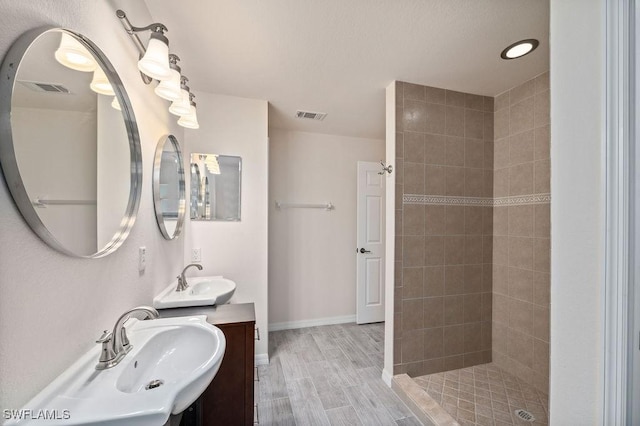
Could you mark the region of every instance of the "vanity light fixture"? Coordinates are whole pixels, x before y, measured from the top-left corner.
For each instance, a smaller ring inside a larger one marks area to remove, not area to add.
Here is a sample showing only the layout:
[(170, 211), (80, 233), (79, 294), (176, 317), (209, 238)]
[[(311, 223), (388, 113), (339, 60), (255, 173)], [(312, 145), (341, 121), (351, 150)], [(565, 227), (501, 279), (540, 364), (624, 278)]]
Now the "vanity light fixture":
[(195, 129), (199, 129), (199, 124), (197, 118), (196, 104), (194, 101), (195, 95), (190, 93), (190, 112), (187, 114), (181, 116), (177, 123), (181, 126), (186, 128)]
[(61, 40), (58, 48), (54, 54), (56, 60), (61, 64), (71, 69), (84, 72), (89, 72), (93, 71), (97, 68), (99, 68), (93, 57), (81, 43), (68, 34), (63, 32), (61, 36)]
[(535, 39), (524, 39), (526, 40), (521, 40), (510, 45), (503, 50), (500, 55), (502, 59), (509, 60), (519, 58), (524, 56), (530, 53), (538, 47), (539, 41)]
[(90, 84), (90, 89), (99, 94), (110, 96), (115, 96), (114, 90), (102, 68), (99, 67), (95, 69), (93, 74), (93, 78)]
[[(138, 67), (141, 72), (141, 76), (145, 84), (150, 84), (154, 79), (160, 81), (154, 91), (159, 97), (172, 102), (169, 108), (169, 112), (180, 117), (178, 122), (181, 126), (195, 129), (199, 127), (195, 111), (195, 103), (190, 92), (189, 88), (186, 84), (188, 80), (181, 73), (181, 68), (176, 64), (180, 59), (176, 54), (169, 54), (169, 42), (164, 33), (168, 31), (166, 26), (160, 23), (154, 23), (145, 27), (136, 27), (131, 24), (123, 10), (117, 10), (116, 15), (120, 20), (125, 30), (131, 37), (142, 58), (138, 61)], [(143, 31), (151, 31), (150, 39), (146, 48), (136, 33)]]
[(175, 101), (181, 99), (182, 96), (181, 91), (181, 69), (177, 64), (180, 58), (174, 54), (169, 54), (170, 77), (161, 81), (155, 89), (155, 94), (164, 99), (171, 101)]

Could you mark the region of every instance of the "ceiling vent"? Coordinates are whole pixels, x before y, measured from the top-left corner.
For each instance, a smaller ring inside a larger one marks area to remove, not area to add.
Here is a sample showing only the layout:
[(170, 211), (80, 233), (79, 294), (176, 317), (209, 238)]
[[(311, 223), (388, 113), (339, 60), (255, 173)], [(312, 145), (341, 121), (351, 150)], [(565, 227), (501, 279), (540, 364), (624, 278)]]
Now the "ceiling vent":
[(327, 113), (314, 112), (304, 111), (299, 110), (297, 111), (296, 112), (296, 117), (300, 119), (309, 119), (313, 120), (322, 121), (326, 117)]
[(71, 93), (69, 89), (62, 85), (58, 84), (37, 82), (27, 81), (19, 81), (22, 85), (28, 88), (33, 91), (40, 92), (60, 93), (69, 94)]

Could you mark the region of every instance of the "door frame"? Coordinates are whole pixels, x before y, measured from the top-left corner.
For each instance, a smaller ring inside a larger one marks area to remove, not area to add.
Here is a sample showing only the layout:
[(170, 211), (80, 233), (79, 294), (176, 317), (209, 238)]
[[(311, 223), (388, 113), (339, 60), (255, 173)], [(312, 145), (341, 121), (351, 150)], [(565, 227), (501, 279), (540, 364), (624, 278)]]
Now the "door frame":
[(640, 39), (640, 33), (635, 24), (640, 18), (635, 6), (635, 0), (606, 0), (606, 111), (605, 148), (606, 184), (605, 279), (603, 294), (604, 323), (603, 327), (604, 353), (602, 425), (623, 426), (639, 419), (640, 413), (632, 402), (640, 389), (638, 378), (634, 381), (632, 373), (640, 368), (640, 354), (637, 349), (638, 337), (634, 322), (639, 314), (637, 306), (638, 294), (634, 294), (635, 279), (640, 276), (640, 237), (635, 235), (640, 225), (640, 167), (640, 149), (638, 149), (635, 128), (640, 122), (636, 81), (640, 81), (636, 65), (635, 40)]

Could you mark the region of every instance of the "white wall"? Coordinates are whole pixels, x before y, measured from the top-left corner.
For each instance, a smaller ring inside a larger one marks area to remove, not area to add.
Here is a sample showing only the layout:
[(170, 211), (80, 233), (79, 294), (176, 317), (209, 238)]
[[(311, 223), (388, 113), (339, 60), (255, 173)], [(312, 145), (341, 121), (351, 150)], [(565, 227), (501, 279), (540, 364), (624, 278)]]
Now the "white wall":
[[(127, 309), (140, 304), (150, 304), (153, 298), (180, 270), (183, 263), (183, 240), (165, 241), (158, 230), (153, 209), (151, 175), (155, 145), (164, 134), (173, 133), (181, 140), (184, 134), (167, 112), (168, 104), (153, 93), (153, 88), (142, 83), (136, 65), (138, 54), (115, 15), (116, 7), (121, 5), (135, 23), (153, 22), (142, 2), (65, 0), (0, 0), (0, 56), (4, 56), (12, 42), (26, 30), (45, 25), (60, 26), (76, 30), (92, 39), (106, 54), (117, 69), (132, 100), (140, 132), (144, 165), (143, 191), (138, 218), (128, 239), (116, 253), (100, 259), (75, 259), (58, 253), (40, 241), (23, 220), (14, 204), (4, 179), (0, 180), (0, 409), (19, 408), (93, 345), (104, 329), (112, 327), (118, 316)], [(137, 267), (138, 246), (147, 246), (147, 271), (140, 276)]]
[[(270, 219), (269, 224), (269, 323), (272, 328), (287, 328), (298, 325), (338, 321), (354, 321), (356, 310), (356, 244), (357, 161), (381, 161), (384, 157), (384, 141), (322, 134), (285, 131), (278, 129), (270, 129), (269, 196)], [(333, 203), (336, 210), (312, 209), (275, 209), (275, 201), (301, 203)]]
[(191, 248), (201, 248), (203, 271), (189, 271), (195, 276), (223, 275), (236, 282), (237, 288), (231, 303), (254, 302), (262, 340), (256, 343), (256, 353), (260, 360), (265, 360), (268, 350), (267, 270), (268, 190), (268, 105), (266, 101), (196, 92), (200, 129), (196, 131), (188, 130), (185, 136), (189, 149), (185, 156), (189, 158), (191, 152), (242, 156), (241, 222), (229, 222), (191, 221), (187, 218), (186, 226), (189, 230), (185, 244), (184, 263), (191, 263)]
[(558, 425), (578, 425), (601, 424), (602, 404), (603, 339), (602, 334), (603, 312), (602, 308), (604, 252), (603, 248), (604, 224), (604, 110), (605, 106), (604, 75), (605, 51), (604, 0), (551, 0), (551, 71), (551, 192), (553, 196), (551, 207), (551, 298), (550, 423)]

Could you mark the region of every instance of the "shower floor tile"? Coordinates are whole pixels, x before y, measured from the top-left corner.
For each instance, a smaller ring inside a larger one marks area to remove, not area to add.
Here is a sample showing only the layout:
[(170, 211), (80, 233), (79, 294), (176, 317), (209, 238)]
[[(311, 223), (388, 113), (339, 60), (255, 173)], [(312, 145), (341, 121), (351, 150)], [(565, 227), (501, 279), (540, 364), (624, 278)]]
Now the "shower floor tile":
[[(504, 371), (490, 363), (461, 369), (416, 377), (412, 380), (422, 388), (454, 418), (462, 425), (480, 426), (491, 425), (499, 426), (506, 425), (548, 425), (548, 396), (531, 385)], [(516, 415), (515, 411), (520, 409), (525, 410), (534, 416), (535, 421), (526, 421)]]

